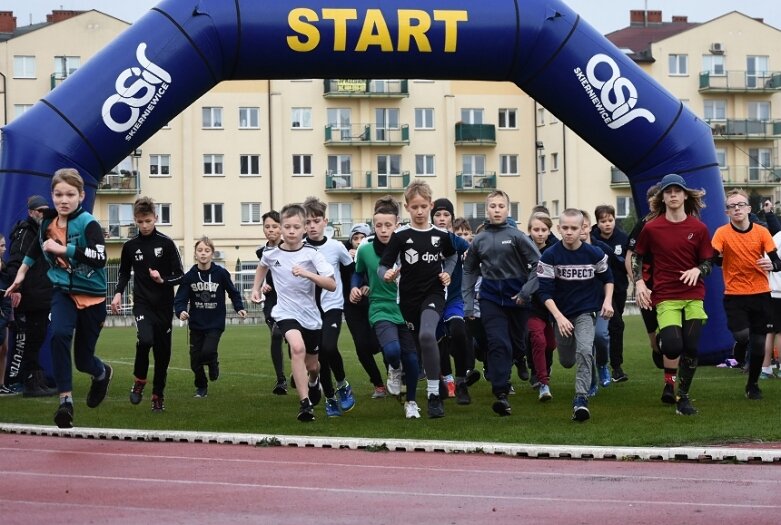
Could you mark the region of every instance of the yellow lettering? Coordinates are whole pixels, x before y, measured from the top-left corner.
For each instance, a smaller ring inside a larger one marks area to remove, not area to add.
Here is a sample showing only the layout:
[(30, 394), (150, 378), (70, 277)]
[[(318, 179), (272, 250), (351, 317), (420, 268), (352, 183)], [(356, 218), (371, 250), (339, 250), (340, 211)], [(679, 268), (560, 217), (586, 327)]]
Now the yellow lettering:
[(357, 9), (336, 9), (322, 8), (322, 16), (324, 20), (334, 20), (334, 51), (346, 51), (347, 20), (357, 20)]
[(316, 22), (319, 20), (316, 12), (307, 8), (296, 8), (291, 10), (288, 16), (289, 27), (299, 35), (305, 37), (304, 39), (293, 35), (287, 36), (287, 42), (290, 49), (294, 51), (303, 52), (313, 51), (318, 45), (320, 41), (320, 34), (317, 28), (313, 25), (306, 22)]
[(434, 10), (434, 20), (439, 21), (443, 21), (445, 24), (445, 39), (444, 52), (449, 53), (455, 52), (457, 47), (457, 26), (458, 22), (464, 22), (468, 21), (468, 13), (464, 10)]
[(393, 52), (393, 46), (390, 33), (380, 9), (368, 9), (355, 51), (366, 51), (369, 46), (380, 46), (381, 51), (386, 52)]
[[(413, 10), (399, 9), (398, 13), (399, 31), (398, 38), (397, 51), (406, 52), (410, 51), (410, 40), (414, 39), (419, 52), (432, 52), (430, 43), (426, 33), (431, 28), (431, 20), (427, 12), (420, 10)], [(413, 21), (417, 22), (413, 25)]]

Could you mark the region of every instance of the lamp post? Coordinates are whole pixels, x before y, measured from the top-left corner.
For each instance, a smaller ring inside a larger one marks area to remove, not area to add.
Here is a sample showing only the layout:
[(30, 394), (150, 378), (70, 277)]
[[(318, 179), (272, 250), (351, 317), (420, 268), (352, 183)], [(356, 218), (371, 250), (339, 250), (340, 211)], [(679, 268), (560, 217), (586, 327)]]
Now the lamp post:
[(536, 141), (535, 145), (536, 153), (536, 160), (535, 158), (536, 165), (537, 187), (537, 194), (536, 196), (537, 200), (536, 204), (544, 204), (544, 198), (542, 174), (544, 173), (544, 145), (542, 141)]
[(142, 151), (140, 148), (136, 148), (131, 154), (131, 163), (132, 173), (135, 178), (136, 191), (139, 196), (140, 194), (140, 172), (139, 167), (140, 160), (142, 156)]

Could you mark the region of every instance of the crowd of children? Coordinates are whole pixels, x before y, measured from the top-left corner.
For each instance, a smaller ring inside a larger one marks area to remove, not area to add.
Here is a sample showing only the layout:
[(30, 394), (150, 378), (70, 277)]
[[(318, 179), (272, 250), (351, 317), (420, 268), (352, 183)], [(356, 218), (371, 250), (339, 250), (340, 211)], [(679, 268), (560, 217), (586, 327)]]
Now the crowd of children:
[[(747, 399), (762, 399), (758, 378), (768, 373), (769, 353), (781, 325), (772, 313), (781, 296), (777, 247), (781, 240), (751, 218), (747, 194), (739, 189), (727, 194), (728, 223), (712, 236), (699, 218), (704, 192), (687, 187), (684, 178), (670, 173), (648, 192), (650, 212), (628, 237), (617, 225), (614, 207), (602, 204), (595, 209), (593, 227), (587, 211), (569, 208), (560, 213), (556, 238), (551, 217), (543, 206), (534, 208), (524, 233), (510, 216), (510, 197), (499, 189), (486, 196), (486, 221), (473, 232), (469, 221), (455, 216), (453, 203), (444, 198), (434, 199), (429, 184), (415, 179), (404, 191), (404, 205), (411, 222), (401, 227), (399, 206), (390, 195), (376, 201), (371, 225), (357, 223), (344, 243), (328, 237), (327, 204), (314, 197), (262, 215), (266, 244), (256, 251), (258, 262), (250, 299), (261, 304), (271, 337), (271, 358), (276, 380), (272, 393), (285, 396), (292, 387), (299, 395), (298, 420), (313, 421), (322, 398), (326, 417), (341, 417), (356, 405), (356, 396), (347, 378), (338, 342), (344, 318), (361, 364), (374, 388), (371, 397), (403, 396), (405, 418), (418, 419), (417, 382), (424, 380), (427, 417), (444, 418), (447, 397), (464, 406), (473, 402), (468, 388), (479, 380), (478, 359), (495, 399), (490, 407), (498, 416), (511, 416), (512, 370), (517, 365), (520, 377), (527, 375), (541, 402), (552, 400), (551, 374), (555, 349), (562, 368), (576, 368), (571, 418), (579, 423), (591, 418), (589, 400), (601, 388), (630, 379), (623, 369), (623, 312), (631, 277), (647, 328), (655, 364), (664, 370), (663, 403), (674, 404), (679, 415), (697, 414), (689, 398), (697, 365), (697, 347), (705, 320), (703, 279), (714, 263), (723, 267), (726, 288), (724, 304), (738, 359), (748, 362)], [(171, 356), (172, 314), (188, 324), (188, 341), (196, 398), (207, 397), (209, 383), (220, 378), (219, 341), (225, 329), (226, 294), (241, 319), (248, 314), (228, 271), (213, 262), (215, 246), (206, 236), (194, 243), (195, 264), (185, 273), (174, 241), (157, 230), (154, 201), (142, 196), (132, 208), (139, 233), (123, 246), (118, 279), (110, 309), (117, 314), (132, 271), (137, 336), (130, 403), (140, 404), (147, 381), (151, 350), (154, 360), (151, 403), (153, 412), (163, 412), (167, 371)], [(60, 400), (53, 420), (63, 429), (73, 426), (71, 348), (73, 337), (76, 368), (93, 376), (86, 405), (96, 408), (106, 396), (114, 370), (95, 356), (95, 346), (106, 314), (103, 230), (81, 206), (84, 182), (74, 169), (58, 170), (52, 181), (53, 210), (37, 205), (41, 231), (13, 275), (0, 274), (5, 291), (0, 318), (0, 344), (29, 267), (43, 257), (54, 289), (51, 306), (53, 368)], [(285, 376), (283, 340), (287, 343), (292, 377)], [(385, 380), (374, 358), (379, 353), (388, 372)], [(6, 240), (0, 236), (0, 256)]]

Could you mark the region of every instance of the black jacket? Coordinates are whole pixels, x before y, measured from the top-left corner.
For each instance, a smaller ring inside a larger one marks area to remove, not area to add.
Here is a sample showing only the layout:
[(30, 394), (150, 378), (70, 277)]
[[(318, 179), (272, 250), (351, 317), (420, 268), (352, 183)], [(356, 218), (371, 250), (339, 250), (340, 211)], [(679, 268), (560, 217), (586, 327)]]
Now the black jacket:
[[(49, 311), (53, 288), (47, 275), (48, 265), (44, 264), (36, 264), (29, 268), (27, 275), (20, 288), (21, 301), (17, 309), (22, 312), (35, 311)], [(38, 243), (39, 225), (31, 216), (26, 219), (19, 221), (13, 226), (11, 235), (7, 270), (10, 282), (13, 282), (26, 254), (32, 245)]]

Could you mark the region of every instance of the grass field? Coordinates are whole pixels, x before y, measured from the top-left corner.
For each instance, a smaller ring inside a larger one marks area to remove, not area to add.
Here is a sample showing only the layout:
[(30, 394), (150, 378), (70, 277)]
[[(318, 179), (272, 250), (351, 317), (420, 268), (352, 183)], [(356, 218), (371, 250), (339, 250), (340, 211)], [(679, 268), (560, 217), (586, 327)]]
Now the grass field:
[[(537, 402), (536, 392), (515, 377), (516, 395), (512, 396), (513, 416), (501, 419), (492, 412), (490, 385), (483, 379), (471, 388), (473, 404), (459, 407), (453, 400), (446, 402), (446, 417), (438, 420), (425, 419), (424, 383), (419, 384), (418, 396), (424, 418), (405, 421), (401, 402), (394, 398), (371, 400), (372, 387), (358, 362), (345, 325), (340, 346), (357, 401), (355, 409), (339, 418), (325, 418), (322, 402), (316, 409), (317, 421), (305, 425), (296, 420), (298, 401), (294, 392), (282, 397), (271, 395), (274, 379), (268, 347), (268, 331), (265, 325), (229, 326), (220, 344), (221, 378), (210, 386), (207, 399), (193, 399), (193, 375), (189, 368), (185, 328), (174, 329), (174, 349), (166, 393), (166, 412), (153, 415), (149, 405), (150, 385), (141, 404), (133, 407), (127, 399), (132, 382), (135, 328), (105, 328), (98, 344), (98, 355), (113, 365), (115, 373), (109, 396), (98, 409), (88, 409), (84, 403), (90, 378), (75, 372), (75, 425), (85, 427), (186, 430), (294, 435), (429, 439), (550, 444), (648, 446), (693, 445), (781, 441), (781, 378), (761, 381), (765, 399), (757, 403), (744, 398), (745, 376), (739, 370), (703, 367), (698, 370), (692, 392), (693, 403), (701, 413), (694, 417), (675, 416), (674, 408), (660, 403), (662, 376), (652, 363), (640, 316), (628, 316), (625, 338), (625, 369), (631, 380), (602, 390), (590, 402), (592, 420), (582, 425), (570, 421), (574, 381), (573, 371), (564, 369), (554, 360), (551, 382), (553, 400), (545, 404)], [(55, 398), (33, 399), (16, 396), (0, 398), (1, 422), (51, 425), (56, 403)]]

